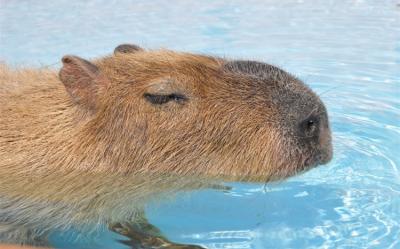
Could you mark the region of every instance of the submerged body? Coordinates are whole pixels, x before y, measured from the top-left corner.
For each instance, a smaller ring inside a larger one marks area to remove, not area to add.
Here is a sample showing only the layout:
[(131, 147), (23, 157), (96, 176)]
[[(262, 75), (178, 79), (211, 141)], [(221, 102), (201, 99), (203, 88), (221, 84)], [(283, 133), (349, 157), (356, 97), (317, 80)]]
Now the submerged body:
[(145, 51), (135, 45), (124, 45), (116, 48), (114, 55), (90, 62), (74, 56), (63, 57), (63, 66), (59, 73), (51, 70), (14, 70), (2, 65), (0, 72), (0, 242), (31, 244), (45, 244), (45, 235), (53, 230), (84, 226), (95, 223), (107, 224), (136, 219), (143, 209), (143, 205), (152, 198), (158, 198), (166, 192), (203, 187), (212, 182), (229, 180), (250, 181), (267, 181), (285, 178), (330, 160), (332, 153), (329, 125), (326, 110), (320, 99), (298, 79), (271, 65), (248, 61), (231, 61), (219, 58), (168, 51)]

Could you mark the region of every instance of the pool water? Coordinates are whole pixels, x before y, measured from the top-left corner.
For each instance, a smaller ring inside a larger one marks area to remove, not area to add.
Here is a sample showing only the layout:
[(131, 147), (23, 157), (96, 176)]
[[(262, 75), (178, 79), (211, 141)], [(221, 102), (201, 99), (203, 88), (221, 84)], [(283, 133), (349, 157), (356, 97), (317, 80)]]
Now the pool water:
[[(255, 59), (278, 65), (300, 77), (320, 95), (328, 108), (332, 126), (335, 155), (331, 163), (282, 182), (263, 185), (256, 184), (226, 183), (233, 187), (231, 191), (204, 190), (178, 196), (176, 200), (161, 204), (152, 203), (146, 208), (149, 219), (173, 242), (196, 244), (209, 248), (400, 248), (400, 1), (349, 0), (343, 1), (315, 0), (223, 1), (165, 0), (147, 1), (109, 0), (73, 1), (69, 0), (17, 1), (0, 0), (0, 59), (14, 65), (26, 65), (60, 67), (60, 58), (65, 54), (75, 54), (88, 59), (110, 53), (120, 43), (132, 42), (147, 48), (165, 47), (173, 49), (237, 58)], [(97, 233), (85, 235), (72, 231), (51, 234), (51, 241), (56, 248), (126, 248), (116, 240), (124, 239), (100, 227)]]

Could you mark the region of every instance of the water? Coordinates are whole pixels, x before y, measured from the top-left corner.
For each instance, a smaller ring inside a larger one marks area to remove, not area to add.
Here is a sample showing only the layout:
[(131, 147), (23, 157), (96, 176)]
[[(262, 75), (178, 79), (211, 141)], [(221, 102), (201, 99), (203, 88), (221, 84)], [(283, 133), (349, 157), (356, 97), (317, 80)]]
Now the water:
[[(306, 1), (273, 0), (265, 1), (134, 1), (39, 1), (12, 1), (0, 0), (0, 59), (16, 65), (53, 66), (57, 68), (62, 54), (74, 54), (89, 58), (110, 53), (119, 43), (132, 42), (147, 48), (165, 47), (180, 50), (212, 54), (237, 58), (251, 58), (275, 64), (297, 75), (318, 92), (328, 108), (332, 124), (335, 154), (331, 163), (281, 183), (267, 185), (227, 183), (234, 188), (229, 192), (205, 190), (179, 196), (174, 202), (148, 205), (147, 211), (150, 221), (161, 229), (168, 238), (175, 242), (197, 244), (210, 248), (400, 248), (400, 15), (400, 1), (328, 1), (324, 0)], [(50, 239), (55, 246), (61, 248), (125, 248), (115, 240), (122, 238), (102, 229), (97, 235), (77, 236), (75, 231), (53, 234)]]

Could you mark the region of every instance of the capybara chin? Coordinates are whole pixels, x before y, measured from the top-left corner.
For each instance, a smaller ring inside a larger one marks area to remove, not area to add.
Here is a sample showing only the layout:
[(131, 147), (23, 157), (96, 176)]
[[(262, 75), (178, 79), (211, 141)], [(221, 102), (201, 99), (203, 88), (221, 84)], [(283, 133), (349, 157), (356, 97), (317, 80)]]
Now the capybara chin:
[(49, 231), (94, 223), (108, 223), (135, 218), (150, 197), (170, 190), (198, 188), (206, 181), (248, 181), (263, 182), (285, 178), (330, 160), (332, 155), (331, 137), (327, 112), (319, 97), (300, 80), (275, 66), (255, 61), (233, 60), (164, 50), (148, 51), (134, 45), (119, 45), (112, 55), (91, 61), (74, 56), (63, 56), (60, 72), (38, 69), (11, 69), (2, 64), (0, 71), (0, 242), (31, 244), (45, 244), (45, 238)]

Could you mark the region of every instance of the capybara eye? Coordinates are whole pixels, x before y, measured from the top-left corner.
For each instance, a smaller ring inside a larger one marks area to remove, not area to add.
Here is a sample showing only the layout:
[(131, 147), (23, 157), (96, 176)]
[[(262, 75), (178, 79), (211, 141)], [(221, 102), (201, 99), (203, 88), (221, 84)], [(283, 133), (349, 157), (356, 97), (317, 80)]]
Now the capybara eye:
[(187, 100), (186, 96), (183, 96), (185, 95), (175, 93), (163, 95), (161, 94), (155, 94), (145, 93), (144, 96), (145, 99), (149, 102), (153, 104), (160, 105), (165, 104), (171, 101), (181, 104)]

